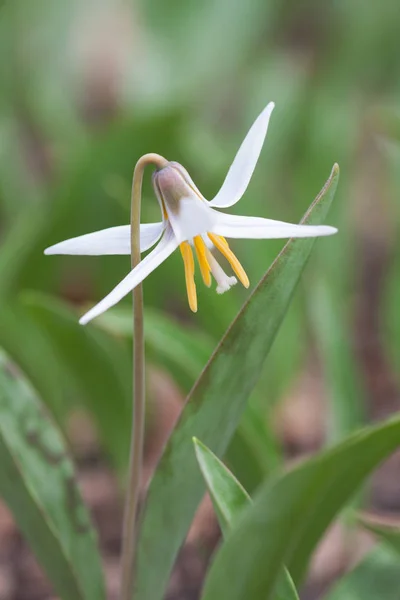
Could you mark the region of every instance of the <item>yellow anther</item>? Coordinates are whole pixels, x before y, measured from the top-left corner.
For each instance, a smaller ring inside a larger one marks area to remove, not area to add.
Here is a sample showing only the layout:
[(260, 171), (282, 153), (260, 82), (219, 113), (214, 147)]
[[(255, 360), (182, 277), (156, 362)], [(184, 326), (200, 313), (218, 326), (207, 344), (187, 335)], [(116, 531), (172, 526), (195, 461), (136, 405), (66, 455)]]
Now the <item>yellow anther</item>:
[(180, 243), (180, 249), (184, 263), (186, 284), (188, 300), (190, 308), (193, 312), (197, 312), (197, 300), (196, 287), (194, 279), (194, 260), (192, 250), (190, 245), (187, 241)]
[(225, 237), (221, 236), (217, 236), (226, 247), (229, 248), (229, 245)]
[(233, 270), (244, 287), (249, 288), (249, 281), (248, 277), (239, 261), (232, 251), (229, 247), (228, 243), (224, 237), (215, 234), (207, 233), (209, 238), (215, 246), (228, 261), (230, 264)]
[(197, 257), (199, 264), (202, 277), (204, 282), (207, 287), (210, 287), (211, 283), (211, 268), (208, 261), (207, 256), (207, 249), (204, 241), (202, 237), (199, 235), (193, 238), (195, 248)]

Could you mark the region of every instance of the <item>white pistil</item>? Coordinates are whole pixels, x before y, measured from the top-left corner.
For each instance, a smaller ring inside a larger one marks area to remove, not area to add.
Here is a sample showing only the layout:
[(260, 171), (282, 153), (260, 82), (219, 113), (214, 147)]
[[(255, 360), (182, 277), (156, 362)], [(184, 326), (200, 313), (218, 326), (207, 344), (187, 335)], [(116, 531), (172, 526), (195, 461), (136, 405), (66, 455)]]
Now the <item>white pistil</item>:
[(222, 294), (226, 292), (233, 286), (237, 284), (237, 279), (233, 276), (228, 276), (224, 271), (215, 258), (209, 250), (207, 250), (207, 257), (211, 270), (213, 276), (218, 284), (216, 290), (218, 294)]

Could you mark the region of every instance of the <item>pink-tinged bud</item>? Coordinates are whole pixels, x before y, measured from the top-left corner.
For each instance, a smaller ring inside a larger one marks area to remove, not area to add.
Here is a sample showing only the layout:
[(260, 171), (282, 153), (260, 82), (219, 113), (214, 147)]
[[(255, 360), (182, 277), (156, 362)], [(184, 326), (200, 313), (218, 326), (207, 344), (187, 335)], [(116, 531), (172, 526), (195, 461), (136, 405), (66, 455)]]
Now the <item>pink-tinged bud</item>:
[(201, 197), (201, 195), (192, 181), (186, 170), (178, 163), (174, 162), (170, 162), (167, 166), (157, 171), (153, 175), (153, 185), (156, 193), (162, 204), (165, 213), (179, 214), (180, 207), (182, 199), (189, 199), (195, 197)]

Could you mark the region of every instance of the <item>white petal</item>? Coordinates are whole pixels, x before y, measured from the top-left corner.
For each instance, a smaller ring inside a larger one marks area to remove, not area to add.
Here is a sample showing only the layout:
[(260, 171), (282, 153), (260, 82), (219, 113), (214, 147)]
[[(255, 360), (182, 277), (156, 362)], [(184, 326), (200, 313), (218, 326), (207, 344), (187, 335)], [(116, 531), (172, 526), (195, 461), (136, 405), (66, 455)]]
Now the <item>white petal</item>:
[(229, 215), (219, 213), (219, 218), (214, 227), (213, 232), (228, 238), (263, 239), (275, 239), (295, 237), (312, 237), (332, 235), (336, 233), (337, 229), (333, 227), (324, 225), (320, 226), (300, 225), (293, 224), (256, 217)]
[[(152, 247), (160, 238), (166, 226), (166, 222), (156, 222), (158, 223), (140, 224), (140, 249), (142, 253)], [(130, 234), (130, 225), (129, 227), (129, 236)], [(129, 244), (129, 250), (130, 248), (130, 242)]]
[(212, 231), (216, 221), (219, 215), (218, 212), (210, 208), (207, 202), (198, 198), (194, 193), (189, 197), (184, 197), (179, 200), (179, 209), (175, 212), (171, 211), (167, 205), (169, 222), (179, 243), (186, 240), (190, 240), (194, 237)]
[(107, 296), (80, 319), (80, 324), (86, 324), (94, 318), (98, 316), (116, 304), (139, 284), (153, 271), (172, 254), (178, 245), (172, 230), (168, 227), (162, 239), (155, 249), (143, 259), (136, 268), (131, 271)]
[[(130, 255), (131, 251), (130, 234), (130, 225), (124, 225), (110, 228), (70, 239), (56, 244), (46, 249), (44, 253), (47, 255), (59, 254), (78, 255)], [(140, 240), (142, 252), (148, 249), (156, 243), (162, 234), (164, 227), (163, 223), (149, 223), (140, 226)]]
[(171, 163), (166, 167), (157, 172), (153, 178), (153, 184), (157, 194), (168, 216), (168, 220), (179, 243), (189, 240), (198, 235), (203, 234), (211, 230), (218, 213), (210, 207), (208, 203), (197, 191), (185, 169), (177, 163)]
[(275, 105), (271, 101), (253, 124), (242, 144), (230, 168), (223, 184), (217, 195), (210, 203), (211, 206), (225, 208), (233, 205), (241, 199), (250, 181), (261, 151), (267, 131), (271, 113)]

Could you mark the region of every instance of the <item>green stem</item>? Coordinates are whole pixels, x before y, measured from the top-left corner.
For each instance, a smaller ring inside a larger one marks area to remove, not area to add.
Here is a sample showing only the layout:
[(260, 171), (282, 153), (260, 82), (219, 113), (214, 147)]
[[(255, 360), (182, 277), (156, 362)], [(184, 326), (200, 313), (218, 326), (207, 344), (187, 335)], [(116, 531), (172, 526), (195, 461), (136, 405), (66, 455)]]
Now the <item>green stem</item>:
[[(145, 416), (145, 363), (144, 340), (143, 303), (142, 283), (133, 289), (133, 314), (134, 328), (133, 351), (133, 417), (128, 482), (125, 505), (122, 536), (121, 583), (120, 600), (132, 600), (133, 594), (136, 539), (136, 526), (140, 492), (143, 452)], [(133, 176), (131, 200), (131, 256), (132, 268), (136, 267), (141, 260), (140, 247), (140, 229), (141, 195), (144, 170), (147, 165), (154, 164), (159, 170), (168, 164), (164, 158), (156, 154), (145, 154), (136, 164)]]

